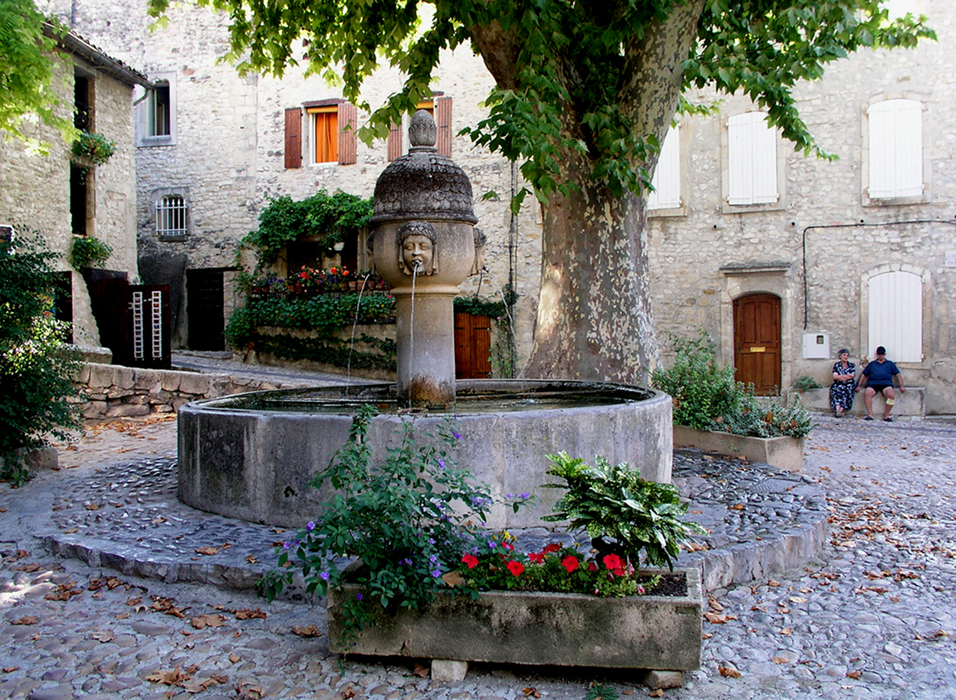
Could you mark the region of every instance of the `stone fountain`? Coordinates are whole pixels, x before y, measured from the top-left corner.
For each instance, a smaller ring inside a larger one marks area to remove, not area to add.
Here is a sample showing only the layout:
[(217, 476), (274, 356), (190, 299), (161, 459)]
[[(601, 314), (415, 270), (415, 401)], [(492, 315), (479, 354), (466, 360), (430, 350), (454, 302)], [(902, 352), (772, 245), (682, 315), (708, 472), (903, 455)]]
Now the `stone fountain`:
[[(455, 380), (453, 302), (461, 282), (482, 268), (484, 238), (475, 227), (471, 184), (462, 169), (435, 149), (435, 124), (428, 112), (420, 111), (411, 119), (409, 153), (388, 165), (376, 184), (369, 248), (376, 272), (390, 284), (396, 300), (397, 334), (397, 384), (255, 393), (188, 404), (179, 412), (179, 497), (190, 506), (232, 517), (289, 527), (301, 527), (330, 495), (307, 485), (346, 440), (356, 406), (370, 402), (383, 410), (372, 422), (367, 438), (379, 456), (398, 442), (402, 421), (412, 420), (427, 433), (452, 412), (458, 415), (461, 437), (456, 462), (491, 487), (498, 497), (532, 491), (541, 499), (516, 513), (502, 506), (493, 510), (488, 524), (493, 527), (525, 527), (547, 525), (542, 520), (560, 494), (557, 490), (538, 488), (546, 481), (547, 455), (561, 451), (590, 460), (600, 454), (613, 463), (628, 461), (646, 479), (670, 483), (672, 459), (671, 402), (666, 395), (643, 387), (587, 382), (540, 380)], [(411, 407), (419, 411), (412, 417), (401, 412)]]

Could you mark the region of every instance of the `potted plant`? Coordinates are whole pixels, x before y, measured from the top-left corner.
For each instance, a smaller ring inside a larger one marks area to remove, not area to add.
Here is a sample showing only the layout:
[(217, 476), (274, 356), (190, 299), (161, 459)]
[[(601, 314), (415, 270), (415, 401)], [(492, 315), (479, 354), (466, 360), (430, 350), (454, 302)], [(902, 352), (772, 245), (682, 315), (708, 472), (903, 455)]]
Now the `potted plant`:
[[(314, 485), (329, 483), (336, 490), (323, 514), (281, 547), (279, 562), (283, 570), (263, 578), (261, 591), (272, 599), (300, 570), (309, 592), (328, 593), (328, 638), (333, 651), (378, 655), (400, 655), (444, 660), (682, 670), (699, 668), (701, 636), (701, 587), (697, 570), (640, 570), (641, 551), (650, 565), (672, 565), (682, 538), (700, 528), (679, 520), (685, 509), (672, 486), (644, 482), (624, 464), (613, 467), (601, 459), (594, 468), (564, 454), (553, 456), (550, 474), (563, 480), (568, 492), (557, 504), (553, 518), (587, 530), (596, 550), (551, 544), (536, 552), (521, 553), (509, 533), (489, 533), (481, 526), (490, 507), (518, 508), (533, 496), (526, 493), (494, 500), (487, 489), (453, 464), (451, 452), (460, 436), (451, 422), (438, 434), (416, 442), (412, 420), (406, 421), (400, 444), (376, 464), (364, 439), (373, 409), (362, 409), (354, 420), (349, 440)], [(342, 571), (332, 562), (345, 556), (358, 558)]]

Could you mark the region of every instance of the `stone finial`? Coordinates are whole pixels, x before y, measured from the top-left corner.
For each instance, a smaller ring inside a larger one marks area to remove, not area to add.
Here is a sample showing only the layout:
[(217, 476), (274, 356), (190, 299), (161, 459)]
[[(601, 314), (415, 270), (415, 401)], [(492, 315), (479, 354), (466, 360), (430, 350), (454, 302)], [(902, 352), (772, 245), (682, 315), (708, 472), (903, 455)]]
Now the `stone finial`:
[(424, 110), (419, 110), (412, 117), (410, 121), (409, 132), (409, 140), (411, 147), (435, 147), (437, 139), (437, 127), (431, 114)]

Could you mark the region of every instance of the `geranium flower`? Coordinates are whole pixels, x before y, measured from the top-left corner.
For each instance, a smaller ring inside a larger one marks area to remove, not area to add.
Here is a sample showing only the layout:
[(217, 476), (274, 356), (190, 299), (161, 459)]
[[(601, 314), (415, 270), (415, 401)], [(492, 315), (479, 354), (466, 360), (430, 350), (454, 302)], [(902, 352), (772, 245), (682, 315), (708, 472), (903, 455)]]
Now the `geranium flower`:
[(510, 573), (516, 577), (520, 576), (525, 570), (523, 564), (517, 561), (512, 560), (507, 563), (507, 567)]
[(543, 564), (545, 560), (545, 552), (539, 553), (529, 553), (528, 556), (530, 561), (535, 564)]
[(589, 562), (588, 567), (588, 571), (590, 572), (594, 572), (598, 570), (598, 568), (596, 564), (592, 561), (593, 562)]
[(544, 553), (554, 553), (559, 551), (562, 547), (557, 543), (549, 543), (543, 550)]
[(618, 555), (614, 554), (610, 554), (605, 556), (602, 560), (608, 570), (614, 571), (622, 568), (622, 563)]
[(569, 574), (578, 568), (579, 564), (579, 560), (572, 555), (570, 555), (563, 559), (561, 563)]
[(478, 563), (478, 558), (471, 554), (466, 554), (462, 557), (462, 561), (467, 565), (469, 569), (473, 569)]

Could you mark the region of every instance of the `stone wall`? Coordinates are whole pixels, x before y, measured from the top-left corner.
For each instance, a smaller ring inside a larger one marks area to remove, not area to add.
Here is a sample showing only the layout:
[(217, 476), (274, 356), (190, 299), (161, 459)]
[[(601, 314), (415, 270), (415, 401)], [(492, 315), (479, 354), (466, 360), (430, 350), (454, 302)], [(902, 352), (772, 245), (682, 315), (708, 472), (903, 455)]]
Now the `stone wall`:
[(186, 403), (202, 399), (222, 397), (246, 392), (296, 388), (309, 384), (287, 383), (277, 384), (262, 380), (231, 377), (225, 374), (204, 374), (182, 371), (144, 369), (94, 363), (83, 364), (77, 379), (82, 395), (80, 402), (83, 419), (95, 419), (144, 416), (154, 413), (173, 413)]

